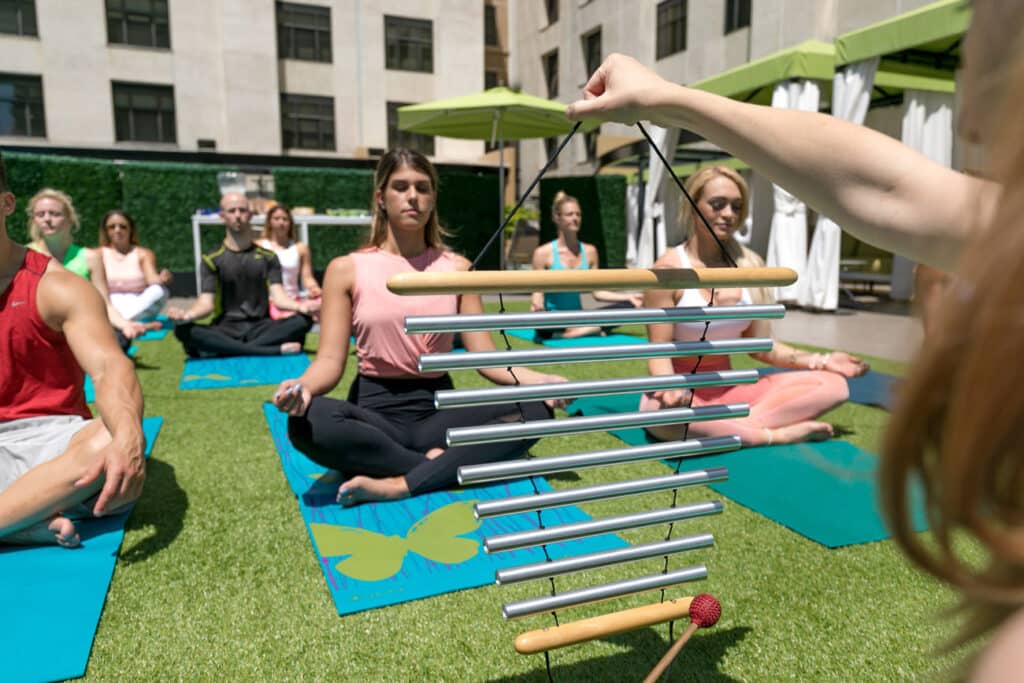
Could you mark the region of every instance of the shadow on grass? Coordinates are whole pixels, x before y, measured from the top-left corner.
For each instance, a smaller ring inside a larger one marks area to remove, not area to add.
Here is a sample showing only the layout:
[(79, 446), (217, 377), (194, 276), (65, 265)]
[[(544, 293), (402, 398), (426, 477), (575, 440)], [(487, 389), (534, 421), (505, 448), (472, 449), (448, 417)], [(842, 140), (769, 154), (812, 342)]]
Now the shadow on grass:
[[(572, 681), (601, 681), (640, 680), (653, 668), (672, 644), (667, 638), (667, 626), (648, 628), (609, 637), (603, 640), (630, 649), (626, 652), (562, 666), (558, 665), (558, 649), (551, 652), (552, 680), (558, 683)], [(752, 629), (746, 625), (733, 628), (696, 633), (677, 657), (670, 669), (668, 681), (696, 680), (715, 683), (734, 683), (739, 681), (717, 669), (727, 650), (743, 640)], [(537, 667), (529, 673), (489, 680), (489, 683), (523, 683), (549, 680), (544, 665), (543, 653), (536, 655)], [(674, 635), (677, 639), (685, 627), (685, 622), (677, 622)]]
[(145, 560), (169, 546), (182, 531), (185, 514), (189, 506), (187, 494), (177, 483), (173, 466), (167, 463), (151, 457), (147, 462), (145, 490), (127, 524), (127, 531), (150, 528), (156, 530), (132, 546), (122, 550), (120, 557), (121, 561), (131, 563)]

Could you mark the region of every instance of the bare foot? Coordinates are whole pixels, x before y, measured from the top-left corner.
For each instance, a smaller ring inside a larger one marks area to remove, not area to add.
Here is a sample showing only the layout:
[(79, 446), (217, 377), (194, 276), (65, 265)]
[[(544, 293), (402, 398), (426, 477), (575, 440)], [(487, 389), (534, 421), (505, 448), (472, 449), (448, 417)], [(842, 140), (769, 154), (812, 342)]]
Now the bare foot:
[(820, 441), (833, 437), (833, 427), (829, 423), (814, 421), (806, 421), (771, 430), (772, 444), (788, 444), (809, 441)]
[(281, 344), (280, 351), (282, 355), (296, 354), (302, 351), (302, 345), (298, 342), (286, 342)]
[(431, 460), (435, 459), (444, 453), (445, 449), (441, 448), (432, 448), (427, 451), (425, 455), (427, 459)]
[(387, 500), (397, 500), (405, 498), (410, 495), (408, 487), (404, 477), (372, 478), (360, 475), (352, 478), (342, 484), (339, 488), (336, 501), (347, 507), (364, 502)]
[(72, 521), (65, 517), (58, 515), (47, 521), (43, 521), (2, 538), (0, 543), (19, 545), (43, 545), (56, 544), (66, 548), (74, 548), (80, 546), (80, 539)]

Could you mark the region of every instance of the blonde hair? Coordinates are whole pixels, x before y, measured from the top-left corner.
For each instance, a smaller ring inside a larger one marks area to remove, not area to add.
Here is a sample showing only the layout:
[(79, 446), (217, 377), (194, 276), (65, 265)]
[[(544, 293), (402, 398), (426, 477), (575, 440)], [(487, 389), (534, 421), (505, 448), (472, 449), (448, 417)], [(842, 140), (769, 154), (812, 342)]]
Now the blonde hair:
[(575, 203), (579, 208), (580, 204), (578, 199), (568, 194), (563, 191), (559, 190), (554, 197), (552, 204), (552, 217), (555, 218), (561, 214), (562, 206), (567, 203)]
[[(740, 191), (742, 208), (736, 220), (738, 225), (742, 225), (749, 213), (749, 186), (739, 173), (728, 167), (716, 165), (703, 168), (688, 178), (684, 186), (695, 202), (700, 200), (707, 184), (715, 178), (724, 177), (732, 181)], [(761, 256), (732, 238), (722, 241), (726, 252), (740, 268), (764, 267), (765, 263)], [(693, 207), (683, 198), (679, 211), (679, 221), (682, 228), (683, 243), (687, 242), (697, 231), (706, 229)], [(751, 297), (754, 303), (768, 303), (774, 299), (768, 288), (750, 288)]]
[(288, 238), (291, 242), (296, 240), (296, 231), (295, 222), (290, 210), (285, 204), (276, 204), (266, 211), (263, 227), (259, 239), (264, 240), (268, 240), (272, 239), (271, 226), (271, 219), (275, 212), (284, 212), (287, 216), (289, 221)]
[(34, 212), (36, 203), (44, 199), (52, 199), (61, 204), (65, 217), (71, 228), (71, 233), (74, 234), (79, 228), (79, 219), (71, 198), (67, 193), (53, 188), (44, 188), (38, 192), (29, 200), (26, 211), (28, 218), (30, 236), (34, 242), (41, 240), (41, 234), (35, 222)]
[[(989, 150), (993, 157), (990, 171), (1003, 188), (993, 223), (976, 226), (972, 233), (980, 236), (965, 250), (957, 277), (948, 289), (943, 306), (913, 368), (902, 383), (883, 446), (880, 474), (881, 502), (895, 540), (919, 567), (959, 589), (966, 619), (955, 645), (993, 630), (1024, 605), (1024, 461), (1021, 444), (1024, 437), (1024, 375), (1017, 361), (1024, 353), (1024, 318), (1019, 288), (1014, 275), (1024, 270), (1024, 186), (1024, 121), (1012, 107), (1024, 94), (1024, 62), (1018, 58)], [(919, 482), (933, 539), (923, 543), (913, 527), (909, 488)], [(965, 537), (982, 547), (984, 558), (974, 563), (960, 553)], [(983, 236), (999, 225), (998, 243)]]
[(386, 240), (389, 228), (387, 214), (376, 197), (376, 192), (383, 193), (392, 174), (403, 165), (429, 176), (435, 199), (434, 208), (425, 226), (424, 237), (426, 245), (440, 249), (447, 249), (442, 239), (447, 236), (438, 219), (436, 199), (439, 183), (439, 177), (435, 167), (425, 156), (416, 151), (404, 148), (396, 148), (389, 151), (382, 156), (376, 168), (374, 178), (374, 195), (371, 200), (371, 230), (364, 247), (378, 247)]

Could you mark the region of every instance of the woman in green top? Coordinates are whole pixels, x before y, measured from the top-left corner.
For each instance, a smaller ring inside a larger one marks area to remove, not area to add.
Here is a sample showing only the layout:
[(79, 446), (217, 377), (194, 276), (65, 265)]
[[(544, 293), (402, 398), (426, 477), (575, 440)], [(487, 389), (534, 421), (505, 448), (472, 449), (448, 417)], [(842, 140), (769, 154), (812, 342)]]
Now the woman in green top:
[(122, 347), (126, 348), (129, 341), (147, 331), (142, 324), (124, 319), (111, 304), (101, 256), (98, 251), (73, 243), (73, 234), (80, 226), (71, 198), (64, 192), (50, 188), (38, 191), (30, 200), (27, 209), (31, 242), (29, 248), (51, 256), (61, 263), (66, 269), (91, 281), (106, 303), (109, 320), (117, 331)]

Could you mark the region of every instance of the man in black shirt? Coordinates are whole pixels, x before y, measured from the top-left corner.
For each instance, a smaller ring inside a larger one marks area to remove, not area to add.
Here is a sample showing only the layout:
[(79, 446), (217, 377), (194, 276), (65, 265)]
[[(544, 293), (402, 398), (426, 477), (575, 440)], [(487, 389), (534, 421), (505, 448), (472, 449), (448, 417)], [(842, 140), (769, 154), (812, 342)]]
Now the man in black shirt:
[[(310, 315), (320, 308), (318, 302), (293, 300), (283, 289), (280, 264), (275, 254), (253, 244), (251, 232), (251, 210), (245, 195), (228, 192), (220, 201), (220, 215), (226, 226), (224, 242), (217, 250), (203, 256), (201, 267), (201, 291), (197, 300), (187, 311), (175, 308), (166, 311), (169, 318), (180, 323), (175, 329), (175, 334), (190, 357), (201, 357), (249, 355), (274, 355), (300, 352), (306, 334), (312, 326)], [(269, 316), (269, 299), (280, 309), (294, 311), (297, 315), (273, 321)], [(197, 325), (191, 321), (216, 313), (212, 325)]]

